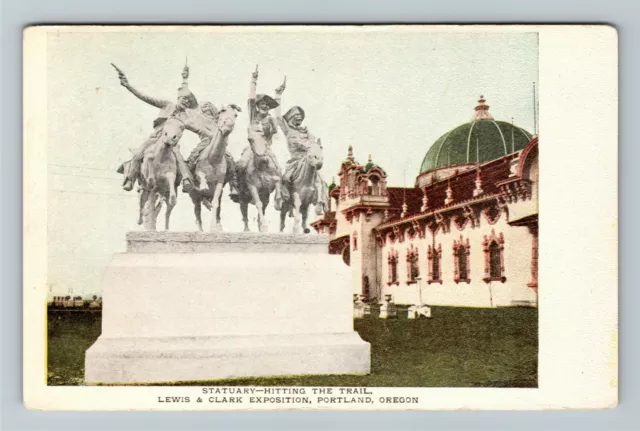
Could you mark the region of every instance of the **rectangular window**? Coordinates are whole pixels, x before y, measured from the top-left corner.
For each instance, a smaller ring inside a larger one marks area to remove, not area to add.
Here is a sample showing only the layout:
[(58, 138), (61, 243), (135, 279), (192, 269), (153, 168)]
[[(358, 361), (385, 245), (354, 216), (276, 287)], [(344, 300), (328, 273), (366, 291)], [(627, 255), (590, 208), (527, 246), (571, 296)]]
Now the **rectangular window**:
[(494, 280), (502, 278), (501, 263), (501, 258), (500, 247), (494, 240), (489, 247), (490, 272), (490, 278)]
[(432, 259), (432, 280), (435, 281), (440, 281), (440, 257), (436, 254)]
[(396, 283), (398, 282), (397, 265), (397, 260), (393, 259), (392, 258), (391, 267), (391, 281), (392, 283)]
[(468, 277), (467, 270), (467, 266), (466, 251), (464, 247), (459, 247), (457, 252), (458, 276), (458, 280), (466, 280)]

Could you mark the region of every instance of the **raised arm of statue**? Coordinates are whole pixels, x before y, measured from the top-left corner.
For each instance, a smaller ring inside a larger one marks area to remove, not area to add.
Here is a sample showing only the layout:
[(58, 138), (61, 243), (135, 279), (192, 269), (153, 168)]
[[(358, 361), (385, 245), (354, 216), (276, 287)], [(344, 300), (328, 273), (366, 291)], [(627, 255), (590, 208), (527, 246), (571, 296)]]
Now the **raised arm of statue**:
[(250, 121), (254, 118), (256, 111), (256, 91), (258, 75), (258, 65), (256, 65), (256, 69), (252, 74), (252, 78), (250, 86), (248, 101), (248, 110)]
[(286, 74), (282, 85), (275, 89), (275, 99), (278, 103), (278, 105), (275, 109), (275, 114), (278, 124), (285, 135), (287, 135), (289, 130), (288, 124), (284, 120), (282, 116), (282, 110), (281, 112), (282, 102), (281, 104), (282, 95), (286, 87)]
[(181, 75), (183, 79), (182, 86), (186, 88), (188, 86), (189, 68), (185, 59), (185, 65), (184, 67)]
[(167, 106), (171, 102), (167, 100), (159, 99), (144, 94), (131, 86), (127, 87), (127, 89), (138, 98), (143, 101), (151, 105), (161, 109)]
[(118, 73), (121, 85), (131, 92), (134, 95), (141, 100), (151, 105), (161, 109), (168, 105), (170, 102), (167, 100), (159, 99), (146, 95), (133, 87), (129, 83), (123, 71), (122, 71), (116, 66), (112, 62), (112, 65)]

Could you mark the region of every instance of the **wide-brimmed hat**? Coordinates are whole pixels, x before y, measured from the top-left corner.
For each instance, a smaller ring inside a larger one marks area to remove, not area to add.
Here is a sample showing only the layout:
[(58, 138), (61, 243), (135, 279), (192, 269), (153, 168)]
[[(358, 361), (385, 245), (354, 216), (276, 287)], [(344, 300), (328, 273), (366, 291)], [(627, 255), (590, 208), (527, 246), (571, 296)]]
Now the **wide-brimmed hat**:
[(188, 100), (190, 109), (194, 109), (199, 106), (197, 100), (191, 91), (185, 86), (183, 86), (178, 89), (178, 97), (186, 97)]
[(305, 113), (304, 111), (301, 107), (297, 106), (294, 106), (288, 110), (284, 115), (283, 119), (287, 122), (289, 122), (292, 117), (297, 114), (301, 114), (303, 121), (305, 117)]
[(202, 111), (204, 109), (206, 105), (208, 105), (210, 106), (214, 116), (218, 116), (219, 115), (219, 111), (217, 107), (212, 103), (208, 101), (206, 101), (199, 105)]
[(269, 109), (273, 109), (279, 106), (279, 104), (276, 100), (269, 96), (265, 94), (258, 94), (256, 97), (256, 106), (261, 102), (266, 102)]

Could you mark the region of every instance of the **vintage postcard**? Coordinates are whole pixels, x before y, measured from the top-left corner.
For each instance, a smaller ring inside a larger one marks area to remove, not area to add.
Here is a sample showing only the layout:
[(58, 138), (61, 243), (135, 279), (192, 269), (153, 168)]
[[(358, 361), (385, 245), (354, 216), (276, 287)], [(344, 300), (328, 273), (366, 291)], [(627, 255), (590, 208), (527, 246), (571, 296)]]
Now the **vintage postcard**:
[(608, 26), (46, 26), (26, 28), (24, 35), (24, 400), (30, 408), (74, 410), (261, 410), (280, 409), (357, 410), (612, 408), (617, 405), (617, 33)]

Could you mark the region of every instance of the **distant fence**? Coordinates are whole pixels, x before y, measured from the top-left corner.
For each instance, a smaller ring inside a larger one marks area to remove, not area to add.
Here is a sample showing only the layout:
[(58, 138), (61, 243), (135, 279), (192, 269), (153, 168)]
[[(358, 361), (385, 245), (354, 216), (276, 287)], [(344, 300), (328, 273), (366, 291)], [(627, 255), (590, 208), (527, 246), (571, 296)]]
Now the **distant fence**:
[(66, 311), (96, 311), (102, 309), (102, 302), (101, 298), (99, 299), (87, 300), (80, 297), (72, 298), (69, 297), (65, 298), (61, 298), (52, 300), (47, 302), (47, 310)]

